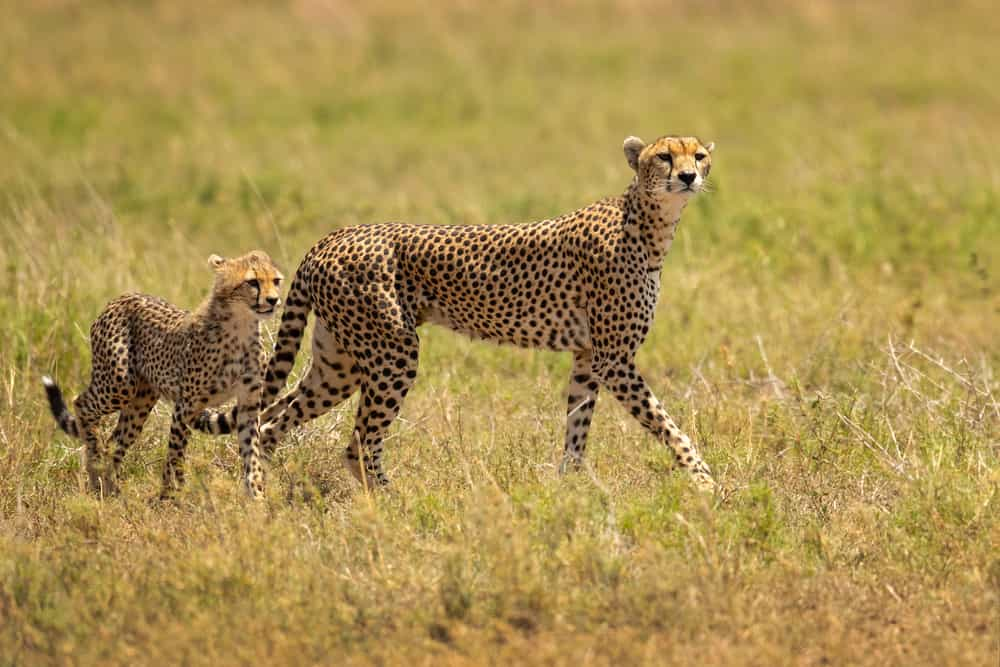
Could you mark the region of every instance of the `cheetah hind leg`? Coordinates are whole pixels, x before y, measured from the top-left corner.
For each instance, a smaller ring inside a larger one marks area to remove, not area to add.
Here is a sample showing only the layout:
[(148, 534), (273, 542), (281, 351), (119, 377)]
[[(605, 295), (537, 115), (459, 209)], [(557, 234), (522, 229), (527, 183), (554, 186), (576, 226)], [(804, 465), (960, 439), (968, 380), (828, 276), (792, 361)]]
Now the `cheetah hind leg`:
[(117, 493), (119, 489), (122, 464), (127, 451), (141, 432), (148, 417), (158, 398), (152, 388), (143, 386), (137, 389), (132, 399), (120, 411), (112, 439), (117, 444), (109, 474), (110, 493)]
[(360, 439), (358, 430), (356, 428), (352, 434), (351, 444), (345, 449), (344, 454), (343, 463), (345, 467), (360, 484), (365, 485), (365, 477), (362, 466), (359, 452), (360, 448)]
[[(367, 490), (380, 487), (387, 487), (390, 483), (388, 476), (381, 470), (381, 466), (371, 471), (367, 469), (373, 467), (370, 462), (367, 466), (362, 464), (360, 440), (360, 430), (356, 427), (352, 435), (351, 444), (345, 449), (343, 461), (344, 466), (359, 483)], [(368, 456), (366, 460), (371, 461), (372, 457)]]
[(112, 412), (89, 386), (74, 402), (80, 437), (84, 442), (84, 463), (91, 492), (101, 497), (113, 496), (117, 490), (107, 459), (105, 447), (98, 432), (101, 419)]
[[(326, 345), (328, 351), (324, 354), (323, 349), (314, 350), (313, 364), (295, 388), (266, 411), (261, 417), (261, 450), (268, 458), (272, 455), (278, 443), (286, 433), (304, 423), (323, 415), (335, 408), (353, 395), (360, 383), (360, 370), (346, 352)], [(272, 411), (275, 406), (281, 408), (276, 412)], [(316, 335), (313, 348), (320, 336)]]
[(417, 375), (418, 340), (415, 332), (408, 332), (397, 340), (382, 342), (380, 351), (384, 357), (381, 366), (363, 369), (361, 395), (358, 406), (352, 443), (345, 454), (348, 468), (366, 489), (388, 486), (389, 480), (382, 467), (382, 456), (385, 433), (400, 411), (403, 402)]

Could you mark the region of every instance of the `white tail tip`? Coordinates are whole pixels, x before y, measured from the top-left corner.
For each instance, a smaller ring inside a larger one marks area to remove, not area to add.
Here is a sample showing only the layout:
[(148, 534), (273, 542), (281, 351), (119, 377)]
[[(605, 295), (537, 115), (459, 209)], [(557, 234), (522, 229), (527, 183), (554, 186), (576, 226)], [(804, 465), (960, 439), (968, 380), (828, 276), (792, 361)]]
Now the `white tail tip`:
[(50, 376), (44, 375), (41, 377), (43, 384), (47, 387), (55, 386), (55, 382), (54, 381)]

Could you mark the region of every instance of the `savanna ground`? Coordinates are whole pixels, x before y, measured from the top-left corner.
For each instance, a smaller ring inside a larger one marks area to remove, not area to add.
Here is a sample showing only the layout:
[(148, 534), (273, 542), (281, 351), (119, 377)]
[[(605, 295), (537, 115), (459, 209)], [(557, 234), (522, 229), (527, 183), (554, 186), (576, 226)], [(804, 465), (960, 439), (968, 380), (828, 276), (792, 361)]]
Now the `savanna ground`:
[[(992, 4), (864, 3), (651, 3), (365, 3), (304, 1), (293, 3), (3, 2), (0, 35), (0, 664), (472, 663), (565, 664), (1000, 664), (1000, 478), (998, 432), (1000, 201), (1000, 21)], [(74, 396), (89, 376), (88, 327), (105, 302), (124, 291), (142, 290), (192, 308), (209, 287), (208, 255), (265, 247), (291, 272), (311, 242), (338, 226), (394, 219), (446, 224), (525, 221), (559, 214), (624, 189), (630, 177), (620, 143), (629, 134), (693, 133), (716, 142), (714, 190), (690, 205), (665, 269), (658, 318), (638, 361), (673, 416), (696, 438), (725, 491), (706, 499), (670, 468), (670, 457), (608, 396), (599, 401), (589, 448), (590, 472), (558, 477), (569, 355), (494, 347), (426, 327), (420, 376), (388, 443), (393, 491), (366, 497), (340, 464), (354, 409), (349, 405), (289, 437), (271, 471), (267, 503), (253, 507), (243, 499), (233, 438), (195, 437), (190, 447), (189, 483), (177, 504), (152, 504), (164, 455), (168, 413), (161, 404), (127, 461), (123, 495), (102, 502), (84, 493), (78, 443), (55, 431), (38, 378), (52, 372)]]

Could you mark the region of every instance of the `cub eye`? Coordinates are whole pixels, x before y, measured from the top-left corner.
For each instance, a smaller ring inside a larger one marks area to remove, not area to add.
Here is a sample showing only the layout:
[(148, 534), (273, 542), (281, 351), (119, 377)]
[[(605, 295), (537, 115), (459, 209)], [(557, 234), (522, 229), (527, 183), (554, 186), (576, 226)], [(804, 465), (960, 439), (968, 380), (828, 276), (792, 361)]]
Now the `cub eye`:
[(657, 153), (657, 157), (661, 160), (668, 163), (672, 163), (672, 154), (665, 152), (663, 153)]
[(704, 153), (699, 152), (695, 154), (695, 157), (696, 161), (700, 161), (706, 158), (708, 156)]
[(258, 289), (259, 289), (259, 281), (256, 279), (251, 279), (246, 281), (246, 284), (253, 288)]
[(279, 286), (281, 282), (281, 280), (280, 278), (276, 278), (272, 281), (275, 286)]

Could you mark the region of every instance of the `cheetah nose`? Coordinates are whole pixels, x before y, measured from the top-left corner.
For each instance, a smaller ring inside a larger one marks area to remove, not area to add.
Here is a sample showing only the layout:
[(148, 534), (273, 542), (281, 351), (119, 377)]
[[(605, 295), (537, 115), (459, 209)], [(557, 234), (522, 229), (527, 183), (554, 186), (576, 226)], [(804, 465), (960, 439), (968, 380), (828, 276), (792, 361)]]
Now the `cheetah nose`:
[(678, 174), (678, 178), (687, 185), (690, 186), (694, 181), (696, 177), (696, 173), (692, 171), (685, 171)]
[(279, 299), (278, 297), (271, 296), (273, 297), (267, 297), (266, 300), (271, 306), (275, 306), (278, 303)]

